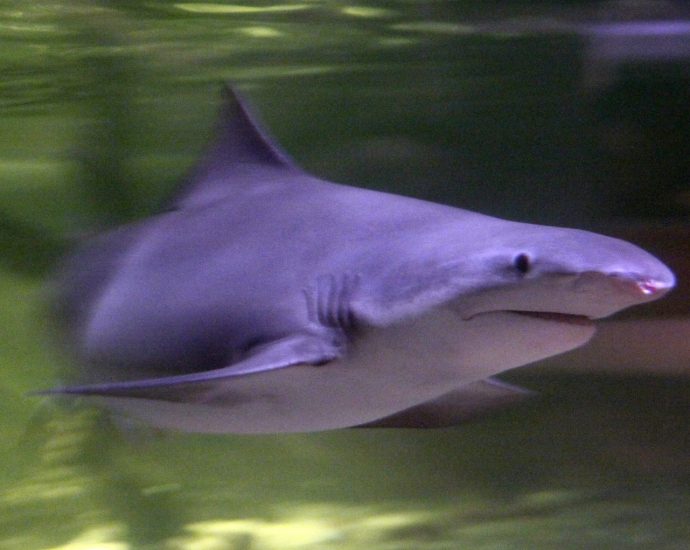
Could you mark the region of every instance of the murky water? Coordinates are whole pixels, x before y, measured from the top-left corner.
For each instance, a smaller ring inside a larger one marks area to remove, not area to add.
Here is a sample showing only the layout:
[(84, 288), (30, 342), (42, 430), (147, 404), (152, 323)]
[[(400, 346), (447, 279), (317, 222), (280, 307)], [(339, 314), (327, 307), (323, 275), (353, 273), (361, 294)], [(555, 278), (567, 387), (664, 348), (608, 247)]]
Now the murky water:
[[(393, 191), (527, 221), (594, 227), (633, 219), (687, 225), (690, 213), (688, 174), (690, 122), (690, 14), (670, 2), (336, 2), (312, 0), (292, 3), (104, 2), (3, 2), (0, 6), (0, 427), (0, 548), (342, 549), (573, 548), (686, 548), (690, 543), (690, 393), (689, 364), (673, 378), (657, 377), (653, 368), (621, 377), (559, 371), (524, 371), (513, 379), (541, 391), (542, 399), (463, 428), (436, 431), (354, 430), (317, 434), (251, 437), (162, 434), (119, 422), (98, 411), (27, 396), (28, 391), (53, 385), (67, 366), (47, 317), (46, 283), (58, 257), (79, 234), (155, 212), (192, 164), (210, 134), (222, 80), (234, 81), (261, 113), (266, 124), (300, 164), (327, 179)], [(688, 304), (675, 300), (672, 313), (688, 315)]]

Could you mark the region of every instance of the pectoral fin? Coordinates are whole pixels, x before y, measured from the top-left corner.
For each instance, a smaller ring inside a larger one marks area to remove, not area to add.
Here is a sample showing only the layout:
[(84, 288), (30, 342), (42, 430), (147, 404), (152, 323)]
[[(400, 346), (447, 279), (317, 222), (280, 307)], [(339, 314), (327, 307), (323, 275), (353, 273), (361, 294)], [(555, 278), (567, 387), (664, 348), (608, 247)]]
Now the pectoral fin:
[(326, 340), (318, 336), (310, 335), (294, 335), (270, 343), (258, 346), (245, 358), (224, 368), (188, 374), (128, 381), (60, 387), (40, 392), (40, 394), (68, 394), (75, 395), (142, 398), (175, 401), (187, 401), (189, 396), (203, 394), (216, 383), (230, 379), (297, 365), (320, 365), (340, 357), (341, 351)]
[(493, 379), (489, 379), (468, 384), (443, 395), (436, 399), (407, 409), (387, 417), (365, 424), (360, 427), (415, 428), (438, 428), (455, 426), (484, 415), (519, 403), (533, 395), (534, 392)]

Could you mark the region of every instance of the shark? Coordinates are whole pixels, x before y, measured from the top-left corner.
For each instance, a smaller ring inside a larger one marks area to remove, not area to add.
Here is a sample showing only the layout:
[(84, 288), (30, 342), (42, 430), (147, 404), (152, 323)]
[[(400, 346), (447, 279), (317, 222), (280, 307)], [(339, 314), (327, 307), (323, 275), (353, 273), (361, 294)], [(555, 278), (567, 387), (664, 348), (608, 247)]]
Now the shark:
[(191, 432), (218, 433), (310, 432), (362, 426), (425, 428), (451, 426), (524, 400), (531, 392), (495, 378), (499, 373), (583, 346), (595, 333), (596, 321), (628, 307), (658, 299), (674, 287), (675, 276), (660, 260), (629, 242), (585, 231), (510, 221), (423, 200), (325, 181), (305, 172), (266, 134), (244, 98), (232, 87), (226, 85), (215, 138), (165, 212), (91, 237), (64, 262), (56, 283), (58, 310), (70, 350), (79, 366), (77, 383), (44, 391), (52, 395), (79, 396), (155, 427)]

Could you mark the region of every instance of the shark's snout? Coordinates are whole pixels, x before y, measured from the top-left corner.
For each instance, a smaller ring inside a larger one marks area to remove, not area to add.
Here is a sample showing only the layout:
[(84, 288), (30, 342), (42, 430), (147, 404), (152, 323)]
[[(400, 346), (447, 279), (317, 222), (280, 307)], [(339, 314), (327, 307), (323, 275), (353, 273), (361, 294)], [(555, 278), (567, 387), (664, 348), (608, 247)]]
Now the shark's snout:
[(631, 243), (626, 243), (628, 250), (626, 254), (627, 260), (624, 265), (619, 264), (618, 268), (608, 271), (611, 280), (620, 284), (622, 290), (626, 290), (632, 294), (640, 297), (642, 302), (658, 299), (671, 290), (676, 285), (676, 278), (674, 274), (663, 262), (648, 252)]
[(675, 284), (675, 277), (671, 271), (659, 262), (660, 269), (653, 275), (636, 272), (618, 270), (609, 272), (593, 271), (584, 272), (575, 279), (573, 288), (576, 296), (574, 303), (580, 302), (588, 311), (587, 316), (593, 319), (606, 317), (623, 309), (659, 299), (672, 289)]
[(661, 297), (672, 289), (675, 285), (675, 279), (672, 273), (668, 270), (668, 276), (661, 278), (645, 276), (641, 276), (633, 273), (616, 273), (608, 276), (610, 281), (623, 292), (630, 293), (633, 297), (638, 296), (641, 301), (654, 300)]

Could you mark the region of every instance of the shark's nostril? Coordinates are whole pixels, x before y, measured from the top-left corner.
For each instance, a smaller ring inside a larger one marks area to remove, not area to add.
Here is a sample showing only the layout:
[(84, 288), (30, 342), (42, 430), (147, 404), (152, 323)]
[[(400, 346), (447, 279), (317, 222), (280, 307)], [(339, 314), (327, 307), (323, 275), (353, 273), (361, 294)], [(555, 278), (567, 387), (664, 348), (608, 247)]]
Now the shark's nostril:
[(665, 292), (671, 289), (673, 285), (666, 284), (666, 283), (651, 279), (643, 280), (637, 282), (637, 287), (643, 294), (648, 296), (655, 295), (661, 292)]
[(652, 295), (659, 291), (660, 289), (654, 282), (650, 281), (640, 281), (637, 285), (641, 292), (646, 295)]

